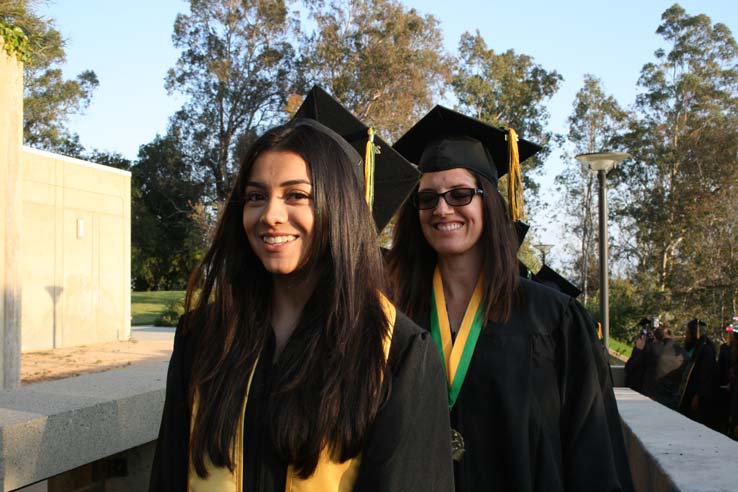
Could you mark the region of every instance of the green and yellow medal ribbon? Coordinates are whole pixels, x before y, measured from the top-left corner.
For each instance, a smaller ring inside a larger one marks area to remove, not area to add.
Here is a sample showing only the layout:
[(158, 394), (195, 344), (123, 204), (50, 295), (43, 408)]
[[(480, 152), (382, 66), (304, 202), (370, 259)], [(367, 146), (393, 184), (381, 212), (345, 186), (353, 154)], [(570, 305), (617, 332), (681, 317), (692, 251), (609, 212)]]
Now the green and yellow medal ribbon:
[(481, 275), (477, 283), (463, 318), (460, 329), (454, 342), (452, 337), (443, 289), (443, 283), (440, 271), (437, 266), (434, 273), (431, 306), (431, 335), (439, 350), (447, 377), (449, 409), (453, 407), (459, 394), (468, 370), (472, 356), (482, 328), (483, 320), (483, 311), (481, 307), (483, 284)]

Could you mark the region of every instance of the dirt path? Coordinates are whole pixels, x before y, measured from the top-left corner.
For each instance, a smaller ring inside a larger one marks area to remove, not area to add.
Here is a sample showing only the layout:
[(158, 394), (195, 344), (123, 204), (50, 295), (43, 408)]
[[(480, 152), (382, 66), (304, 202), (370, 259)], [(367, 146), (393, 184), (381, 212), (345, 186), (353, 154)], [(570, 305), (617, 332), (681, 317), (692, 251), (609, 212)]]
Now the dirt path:
[(131, 341), (114, 342), (25, 353), (21, 354), (21, 383), (25, 384), (71, 377), (86, 373), (100, 372), (129, 365), (133, 363), (145, 361), (169, 361), (173, 345), (172, 339), (137, 339), (135, 332)]

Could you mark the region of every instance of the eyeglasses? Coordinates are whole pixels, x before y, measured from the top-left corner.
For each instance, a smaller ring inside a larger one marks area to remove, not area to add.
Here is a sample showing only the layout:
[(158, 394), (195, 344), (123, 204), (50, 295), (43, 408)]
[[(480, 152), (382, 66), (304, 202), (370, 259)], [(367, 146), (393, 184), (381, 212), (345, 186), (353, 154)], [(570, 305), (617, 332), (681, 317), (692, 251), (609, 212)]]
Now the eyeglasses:
[(454, 188), (441, 193), (437, 193), (433, 191), (419, 191), (413, 197), (413, 204), (420, 210), (425, 210), (434, 209), (437, 205), (441, 196), (449, 206), (465, 206), (470, 203), (475, 195), (483, 195), (483, 190), (474, 188)]

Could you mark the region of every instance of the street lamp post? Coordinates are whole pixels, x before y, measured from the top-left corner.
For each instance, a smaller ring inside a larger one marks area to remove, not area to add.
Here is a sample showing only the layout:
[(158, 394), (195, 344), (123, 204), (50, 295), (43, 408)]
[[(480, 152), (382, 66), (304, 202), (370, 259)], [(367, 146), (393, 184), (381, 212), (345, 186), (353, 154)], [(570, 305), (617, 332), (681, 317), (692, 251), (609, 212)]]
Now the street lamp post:
[(540, 251), (542, 255), (542, 264), (545, 265), (546, 263), (546, 256), (548, 252), (552, 249), (553, 245), (551, 244), (535, 244), (534, 247)]
[(606, 177), (608, 172), (620, 162), (630, 157), (630, 154), (621, 152), (603, 152), (601, 153), (591, 153), (579, 154), (575, 158), (588, 166), (590, 170), (597, 172), (599, 184), (599, 245), (600, 267), (600, 316), (602, 325), (604, 344), (607, 349), (609, 342), (609, 300), (608, 237), (607, 220), (608, 216), (607, 195), (607, 184)]

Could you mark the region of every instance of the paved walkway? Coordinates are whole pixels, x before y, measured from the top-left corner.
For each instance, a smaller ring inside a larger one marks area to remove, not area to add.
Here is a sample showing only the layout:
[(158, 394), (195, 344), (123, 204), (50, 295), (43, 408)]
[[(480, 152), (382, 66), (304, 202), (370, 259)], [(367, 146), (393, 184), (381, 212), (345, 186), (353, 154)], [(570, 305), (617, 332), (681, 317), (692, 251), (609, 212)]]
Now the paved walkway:
[(148, 361), (168, 361), (173, 347), (174, 328), (149, 326), (133, 326), (131, 341), (113, 342), (24, 353), (21, 356), (21, 383), (26, 384), (65, 378), (123, 367), (139, 362)]
[[(174, 328), (150, 326), (133, 326), (131, 341), (113, 342), (25, 353), (21, 354), (21, 380), (23, 384), (60, 379), (118, 368), (145, 361), (168, 361), (173, 347)], [(624, 360), (611, 352), (611, 364), (624, 364)]]

